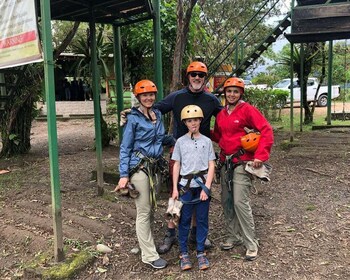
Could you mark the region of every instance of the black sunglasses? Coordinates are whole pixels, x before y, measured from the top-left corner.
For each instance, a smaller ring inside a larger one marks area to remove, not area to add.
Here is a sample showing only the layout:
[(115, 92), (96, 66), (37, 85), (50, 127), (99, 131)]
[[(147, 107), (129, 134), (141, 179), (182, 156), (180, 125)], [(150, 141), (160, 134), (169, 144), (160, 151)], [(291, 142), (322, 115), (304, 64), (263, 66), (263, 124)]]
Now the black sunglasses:
[(194, 78), (194, 77), (199, 76), (197, 77), (202, 78), (206, 76), (206, 74), (201, 72), (190, 72), (190, 76)]

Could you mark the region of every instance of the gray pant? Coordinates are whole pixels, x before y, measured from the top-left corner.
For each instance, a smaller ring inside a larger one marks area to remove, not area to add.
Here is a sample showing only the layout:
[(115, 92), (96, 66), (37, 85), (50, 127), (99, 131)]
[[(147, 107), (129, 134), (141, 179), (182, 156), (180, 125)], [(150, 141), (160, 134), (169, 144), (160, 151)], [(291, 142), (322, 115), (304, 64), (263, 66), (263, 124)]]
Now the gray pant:
[(137, 209), (136, 226), (136, 232), (139, 244), (141, 251), (142, 261), (147, 262), (151, 262), (159, 259), (159, 254), (157, 253), (151, 229), (151, 225), (152, 207), (150, 201), (150, 188), (148, 176), (144, 172), (140, 171), (131, 176), (131, 183), (133, 183), (140, 194), (138, 198), (135, 199), (136, 209)]
[(228, 187), (225, 181), (225, 167), (222, 168), (221, 173), (221, 183), (222, 187), (221, 200), (230, 241), (234, 243), (243, 241), (243, 243), (248, 250), (257, 250), (258, 242), (255, 237), (255, 227), (249, 196), (250, 190), (252, 186), (252, 177), (244, 169), (244, 165), (239, 165), (234, 169), (233, 180), (233, 188), (231, 192), (228, 189)]

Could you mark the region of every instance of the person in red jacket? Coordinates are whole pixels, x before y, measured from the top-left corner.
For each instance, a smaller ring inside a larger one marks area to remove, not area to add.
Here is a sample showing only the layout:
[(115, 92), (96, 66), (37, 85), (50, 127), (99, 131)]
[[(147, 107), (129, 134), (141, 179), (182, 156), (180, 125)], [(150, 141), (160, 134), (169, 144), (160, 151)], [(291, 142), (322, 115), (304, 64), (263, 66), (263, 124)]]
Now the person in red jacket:
[[(224, 90), (226, 105), (224, 109), (217, 115), (214, 130), (212, 134), (212, 140), (218, 143), (220, 150), (221, 175), (222, 195), (221, 199), (226, 223), (227, 223), (228, 237), (221, 245), (222, 250), (229, 250), (235, 246), (243, 244), (247, 248), (245, 260), (253, 260), (257, 257), (258, 249), (258, 243), (255, 233), (255, 226), (249, 199), (249, 193), (252, 186), (252, 175), (245, 170), (245, 166), (248, 161), (252, 163), (252, 167), (257, 169), (262, 168), (264, 163), (269, 159), (270, 154), (273, 143), (273, 131), (271, 126), (262, 114), (253, 106), (241, 99), (244, 93), (244, 81), (238, 77), (233, 77), (226, 80), (224, 84)], [(259, 135), (258, 139), (253, 138), (254, 142), (249, 144), (249, 148), (243, 149), (245, 143), (240, 139), (250, 131), (255, 130)]]

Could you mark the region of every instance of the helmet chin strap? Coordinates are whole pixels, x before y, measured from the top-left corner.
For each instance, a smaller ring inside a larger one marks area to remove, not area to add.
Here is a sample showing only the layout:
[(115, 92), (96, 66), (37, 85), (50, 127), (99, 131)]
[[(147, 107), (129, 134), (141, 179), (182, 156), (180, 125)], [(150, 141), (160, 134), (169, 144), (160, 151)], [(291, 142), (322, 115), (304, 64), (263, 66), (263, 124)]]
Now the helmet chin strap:
[(154, 120), (151, 115), (150, 112), (151, 108), (146, 108), (140, 101), (139, 104), (140, 102), (140, 106), (139, 108), (143, 113), (147, 113), (148, 117), (151, 121), (155, 121)]

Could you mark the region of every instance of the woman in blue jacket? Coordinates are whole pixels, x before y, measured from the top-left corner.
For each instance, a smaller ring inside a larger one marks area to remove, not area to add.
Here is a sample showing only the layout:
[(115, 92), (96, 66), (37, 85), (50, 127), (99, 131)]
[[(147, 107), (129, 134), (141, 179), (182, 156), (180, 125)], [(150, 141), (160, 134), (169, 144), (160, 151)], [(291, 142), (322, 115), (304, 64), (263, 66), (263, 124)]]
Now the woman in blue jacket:
[(165, 138), (165, 130), (161, 118), (161, 112), (153, 107), (156, 97), (157, 89), (154, 83), (148, 80), (141, 80), (134, 86), (134, 94), (140, 103), (139, 107), (133, 107), (128, 117), (128, 121), (124, 127), (123, 138), (120, 149), (120, 166), (119, 164), (120, 180), (115, 190), (128, 188), (128, 184), (132, 183), (139, 194), (135, 201), (137, 211), (136, 224), (136, 232), (139, 244), (142, 254), (142, 262), (148, 264), (154, 268), (159, 269), (166, 267), (167, 262), (158, 256), (151, 230), (151, 218), (152, 206), (155, 202), (155, 194), (153, 186), (153, 178), (152, 170), (154, 170), (153, 166), (161, 156), (163, 151), (162, 145)]

